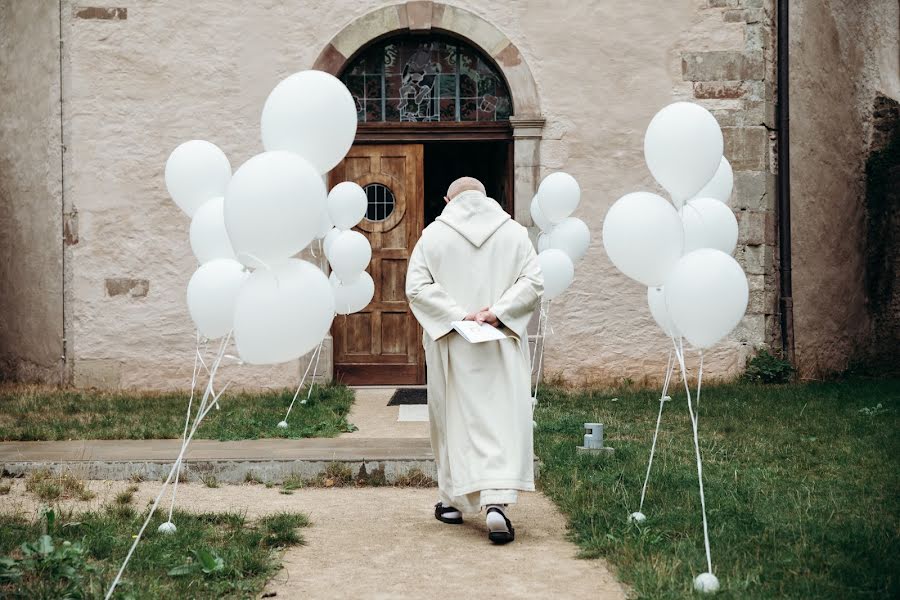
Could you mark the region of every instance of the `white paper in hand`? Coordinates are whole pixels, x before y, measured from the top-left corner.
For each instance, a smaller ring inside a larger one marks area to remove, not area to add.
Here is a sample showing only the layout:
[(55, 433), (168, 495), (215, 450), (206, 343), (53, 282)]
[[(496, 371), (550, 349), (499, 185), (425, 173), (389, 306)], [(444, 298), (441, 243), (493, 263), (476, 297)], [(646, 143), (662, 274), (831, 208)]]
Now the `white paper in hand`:
[(467, 341), (471, 343), (478, 343), (505, 339), (507, 335), (497, 328), (485, 323), (479, 323), (475, 321), (454, 321), (451, 324), (456, 331)]

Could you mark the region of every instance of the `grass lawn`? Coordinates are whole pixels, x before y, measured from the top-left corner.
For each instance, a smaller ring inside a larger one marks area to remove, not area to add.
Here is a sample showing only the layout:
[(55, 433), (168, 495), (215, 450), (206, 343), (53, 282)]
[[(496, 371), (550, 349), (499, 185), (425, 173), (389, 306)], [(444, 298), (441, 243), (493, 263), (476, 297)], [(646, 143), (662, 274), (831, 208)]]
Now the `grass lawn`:
[[(900, 598), (900, 380), (853, 380), (771, 386), (737, 384), (703, 387), (699, 425), (714, 572), (723, 586), (716, 598)], [(543, 389), (537, 413), (536, 449), (543, 463), (540, 486), (570, 518), (572, 536), (586, 558), (605, 557), (640, 598), (661, 599), (691, 597), (693, 577), (706, 569), (695, 459), (683, 385), (673, 382), (673, 401), (666, 404), (657, 451), (643, 512), (649, 517), (643, 525), (627, 524), (627, 515), (637, 510), (658, 408), (658, 391), (624, 389), (571, 392), (553, 388)], [(577, 456), (575, 452), (583, 422), (604, 422), (607, 444), (616, 448), (614, 457)]]
[[(188, 398), (186, 393), (142, 393), (85, 391), (16, 386), (0, 388), (0, 441), (95, 439), (144, 439), (181, 438)], [(342, 384), (315, 385), (310, 401), (302, 406), (299, 401), (306, 398), (305, 388), (291, 411), (288, 429), (279, 429), (275, 425), (283, 419), (295, 390), (275, 391), (263, 394), (227, 393), (220, 399), (221, 410), (210, 410), (195, 437), (203, 439), (230, 440), (265, 438), (335, 437), (339, 433), (356, 430), (346, 419), (353, 402), (353, 391)]]
[[(177, 532), (170, 536), (157, 533), (156, 528), (165, 516), (164, 511), (151, 522), (118, 587), (114, 598), (187, 598), (258, 597), (266, 581), (280, 566), (278, 549), (304, 543), (296, 529), (309, 524), (305, 515), (283, 513), (266, 517), (256, 522), (248, 522), (238, 513), (204, 514), (176, 513)], [(100, 511), (62, 516), (52, 511), (36, 523), (17, 516), (0, 515), (0, 597), (25, 599), (102, 598), (116, 573), (145, 516), (126, 505), (114, 505)]]

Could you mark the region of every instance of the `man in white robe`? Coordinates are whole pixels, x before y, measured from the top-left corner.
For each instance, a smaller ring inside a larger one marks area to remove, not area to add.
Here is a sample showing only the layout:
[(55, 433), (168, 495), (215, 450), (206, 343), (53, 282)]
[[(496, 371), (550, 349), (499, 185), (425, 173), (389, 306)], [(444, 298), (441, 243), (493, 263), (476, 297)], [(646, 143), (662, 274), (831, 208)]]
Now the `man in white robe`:
[[(412, 311), (424, 330), (431, 440), (438, 474), (439, 499), (434, 516), (445, 523), (462, 523), (462, 514), (485, 508), (490, 540), (498, 544), (514, 540), (514, 531), (506, 513), (507, 506), (517, 501), (517, 491), (534, 491), (532, 410), (527, 325), (543, 291), (543, 279), (532, 243), (525, 228), (510, 218), (497, 202), (486, 196), (483, 185), (473, 178), (463, 178), (450, 185), (443, 212), (435, 222), (426, 227), (411, 256), (406, 281), (406, 293)], [(470, 344), (452, 328), (452, 321), (473, 320), (501, 328), (507, 339)]]

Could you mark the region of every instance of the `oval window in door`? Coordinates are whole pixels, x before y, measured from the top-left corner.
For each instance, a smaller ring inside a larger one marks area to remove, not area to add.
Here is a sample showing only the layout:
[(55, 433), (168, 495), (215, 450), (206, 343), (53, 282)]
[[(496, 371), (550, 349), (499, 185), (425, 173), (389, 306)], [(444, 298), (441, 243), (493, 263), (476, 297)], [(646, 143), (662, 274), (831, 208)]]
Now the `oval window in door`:
[(366, 193), (368, 202), (367, 206), (366, 219), (375, 222), (384, 221), (393, 213), (395, 205), (395, 198), (393, 192), (385, 185), (378, 183), (372, 183), (367, 185), (363, 188)]

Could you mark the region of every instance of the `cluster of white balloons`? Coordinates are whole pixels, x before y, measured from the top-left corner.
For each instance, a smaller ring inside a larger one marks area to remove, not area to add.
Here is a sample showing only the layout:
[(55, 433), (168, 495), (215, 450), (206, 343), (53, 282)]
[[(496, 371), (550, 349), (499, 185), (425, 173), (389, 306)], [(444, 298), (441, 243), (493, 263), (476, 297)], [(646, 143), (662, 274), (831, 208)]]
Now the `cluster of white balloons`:
[[(272, 364), (294, 360), (314, 349), (328, 332), (336, 311), (360, 310), (364, 294), (356, 294), (348, 301), (347, 291), (357, 286), (372, 254), (366, 236), (349, 230), (361, 220), (366, 210), (366, 195), (356, 183), (342, 183), (327, 194), (323, 176), (343, 159), (354, 141), (357, 123), (356, 107), (350, 92), (336, 77), (320, 71), (302, 71), (286, 78), (272, 90), (262, 110), (261, 129), (264, 152), (251, 157), (233, 173), (226, 153), (210, 142), (195, 139), (181, 144), (169, 155), (165, 170), (166, 186), (175, 203), (191, 217), (190, 243), (200, 265), (188, 283), (187, 302), (191, 316), (202, 336), (213, 340), (232, 332), (242, 361), (252, 364)], [(333, 223), (344, 230), (331, 241), (333, 277), (345, 285), (335, 288), (318, 266), (294, 257), (315, 239), (331, 235)]]
[(587, 226), (582, 220), (570, 216), (579, 205), (581, 192), (579, 185), (572, 175), (562, 172), (549, 174), (541, 183), (537, 193), (532, 201), (530, 210), (532, 219), (541, 231), (538, 237), (538, 258), (544, 277), (544, 299), (551, 300), (561, 294), (571, 285), (574, 278), (574, 265), (584, 257), (590, 244), (590, 232)]
[(603, 225), (603, 243), (610, 260), (624, 274), (646, 285), (649, 308), (655, 320), (665, 333), (674, 338), (684, 337), (696, 349), (710, 348), (731, 332), (745, 314), (749, 293), (747, 279), (741, 267), (732, 257), (738, 238), (737, 220), (727, 203), (732, 193), (733, 177), (731, 166), (723, 156), (723, 135), (711, 112), (694, 103), (676, 102), (658, 111), (649, 125), (644, 138), (645, 161), (656, 181), (671, 194), (673, 204), (657, 194), (646, 192), (630, 193), (617, 200), (608, 212)]
[(375, 288), (373, 279), (365, 270), (371, 259), (371, 247), (367, 237), (360, 233), (351, 229), (361, 221), (366, 212), (368, 203), (366, 193), (356, 182), (345, 181), (335, 186), (328, 195), (327, 228), (323, 237), (324, 251), (332, 270), (330, 280), (335, 300), (335, 306), (337, 314), (348, 314), (360, 311), (370, 303), (374, 295)]

